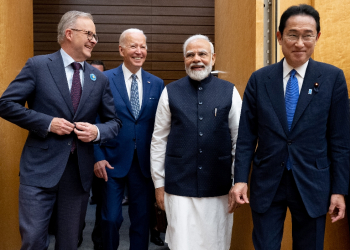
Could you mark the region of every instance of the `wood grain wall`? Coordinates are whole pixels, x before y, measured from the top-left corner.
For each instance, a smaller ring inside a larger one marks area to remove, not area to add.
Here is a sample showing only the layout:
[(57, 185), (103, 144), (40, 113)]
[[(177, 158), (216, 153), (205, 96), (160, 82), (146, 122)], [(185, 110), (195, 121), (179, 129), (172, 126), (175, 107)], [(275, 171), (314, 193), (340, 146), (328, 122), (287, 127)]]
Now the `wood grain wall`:
[(56, 41), (57, 31), (57, 25), (62, 15), (69, 10), (77, 10), (91, 13), (94, 18), (96, 26), (96, 30), (99, 37), (99, 42), (95, 47), (91, 59), (104, 60), (108, 69), (114, 68), (120, 65), (122, 61), (118, 51), (118, 42), (121, 32), (129, 28), (138, 28), (144, 31), (147, 37), (148, 51), (147, 59), (143, 67), (146, 70), (163, 79), (166, 84), (185, 76), (182, 49), (183, 42), (191, 35), (200, 33), (208, 36), (214, 43), (214, 0), (121, 0), (53, 0), (49, 1), (45, 0), (33, 0), (34, 22), (34, 54), (37, 55), (51, 53), (59, 49), (59, 45)]

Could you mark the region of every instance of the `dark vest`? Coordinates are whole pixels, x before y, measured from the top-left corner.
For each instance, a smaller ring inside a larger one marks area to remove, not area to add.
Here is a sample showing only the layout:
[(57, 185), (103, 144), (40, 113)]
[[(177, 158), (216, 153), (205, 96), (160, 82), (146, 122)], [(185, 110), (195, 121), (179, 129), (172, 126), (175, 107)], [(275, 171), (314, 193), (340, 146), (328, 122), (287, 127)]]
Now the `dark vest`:
[(231, 152), (232, 148), (231, 137), (228, 125), (228, 117), (232, 102), (233, 84), (210, 75), (210, 76), (200, 82), (192, 80), (188, 76), (172, 83), (166, 86), (169, 99), (169, 105), (171, 113), (171, 130), (168, 137), (165, 160), (165, 191), (170, 194), (192, 197), (210, 197), (227, 195), (232, 185), (231, 172), (232, 157)]

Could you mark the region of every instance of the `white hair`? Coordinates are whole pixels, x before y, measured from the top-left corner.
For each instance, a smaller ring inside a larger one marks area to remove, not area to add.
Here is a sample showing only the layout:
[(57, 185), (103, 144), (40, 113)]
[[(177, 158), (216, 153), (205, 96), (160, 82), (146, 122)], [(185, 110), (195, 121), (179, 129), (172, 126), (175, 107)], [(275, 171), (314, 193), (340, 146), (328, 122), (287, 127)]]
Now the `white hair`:
[(129, 29), (128, 29), (122, 32), (119, 39), (119, 45), (123, 47), (125, 47), (125, 39), (127, 34), (132, 33), (140, 33), (144, 35), (146, 41), (147, 38), (142, 30), (135, 28), (131, 28)]
[(58, 43), (60, 44), (64, 41), (65, 35), (65, 30), (70, 28), (74, 28), (77, 19), (80, 18), (87, 18), (93, 21), (93, 18), (91, 14), (89, 13), (78, 11), (72, 10), (74, 11), (69, 11), (64, 14), (61, 18), (61, 19), (58, 25), (57, 32), (58, 32), (57, 39)]
[(185, 57), (186, 55), (186, 51), (187, 53), (186, 49), (189, 43), (193, 41), (201, 39), (204, 40), (208, 41), (210, 45), (211, 50), (211, 54), (214, 54), (214, 47), (212, 43), (208, 37), (204, 35), (198, 34), (196, 35), (194, 35), (188, 38), (183, 45), (183, 53)]

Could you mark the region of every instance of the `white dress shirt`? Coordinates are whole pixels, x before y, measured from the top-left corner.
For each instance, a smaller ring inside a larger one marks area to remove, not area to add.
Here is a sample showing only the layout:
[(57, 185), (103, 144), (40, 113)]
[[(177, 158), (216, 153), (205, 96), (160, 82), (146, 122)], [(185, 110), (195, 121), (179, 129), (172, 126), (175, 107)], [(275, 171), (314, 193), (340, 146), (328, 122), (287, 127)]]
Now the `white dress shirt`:
[(295, 68), (294, 68), (288, 64), (286, 60), (284, 58), (283, 63), (283, 85), (284, 93), (285, 95), (287, 83), (290, 77), (290, 74), (291, 70), (295, 69), (297, 73), (295, 75), (298, 81), (299, 89), (299, 95), (301, 90), (305, 76), (305, 74), (308, 64), (309, 60), (305, 63), (299, 67)]
[[(123, 62), (122, 67), (123, 73), (127, 91), (129, 99), (130, 101), (131, 89), (132, 79), (132, 75), (133, 73), (128, 69), (126, 67)], [(141, 68), (136, 72), (136, 79), (138, 84), (139, 100), (140, 110), (142, 105), (143, 89), (142, 76), (141, 71), (142, 73)]]

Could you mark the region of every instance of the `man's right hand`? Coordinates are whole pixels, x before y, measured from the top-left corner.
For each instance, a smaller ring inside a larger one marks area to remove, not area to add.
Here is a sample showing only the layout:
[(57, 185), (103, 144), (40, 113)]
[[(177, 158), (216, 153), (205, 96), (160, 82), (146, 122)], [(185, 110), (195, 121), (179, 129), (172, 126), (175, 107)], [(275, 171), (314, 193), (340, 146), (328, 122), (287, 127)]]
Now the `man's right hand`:
[(75, 126), (74, 124), (62, 118), (58, 118), (56, 117), (54, 118), (53, 118), (51, 123), (50, 132), (52, 132), (56, 134), (61, 135), (70, 134), (73, 130)]
[(107, 166), (109, 169), (113, 169), (115, 168), (111, 166), (108, 161), (104, 160), (102, 160), (97, 162), (94, 165), (94, 171), (95, 175), (99, 178), (103, 178), (106, 182), (108, 181), (108, 177), (106, 169)]
[(249, 200), (247, 196), (247, 192), (248, 188), (247, 183), (239, 182), (241, 183), (236, 183), (231, 189), (229, 193), (229, 212), (231, 213), (235, 211), (240, 205), (247, 203), (249, 203)]
[(164, 189), (164, 185), (163, 187), (157, 188), (155, 190), (156, 201), (159, 208), (165, 211), (164, 202), (164, 196), (165, 192)]

